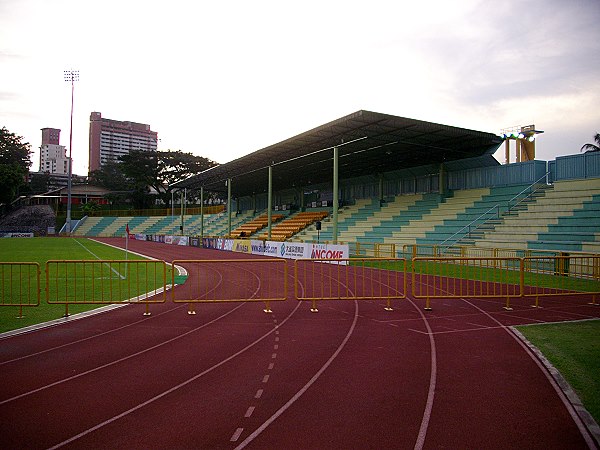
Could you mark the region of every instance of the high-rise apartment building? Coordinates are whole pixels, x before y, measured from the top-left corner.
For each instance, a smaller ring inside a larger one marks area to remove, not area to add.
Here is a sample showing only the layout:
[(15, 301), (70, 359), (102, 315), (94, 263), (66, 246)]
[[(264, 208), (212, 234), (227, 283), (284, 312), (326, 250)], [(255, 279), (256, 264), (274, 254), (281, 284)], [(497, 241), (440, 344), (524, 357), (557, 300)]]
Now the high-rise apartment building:
[(66, 154), (66, 147), (59, 144), (60, 138), (60, 129), (48, 128), (42, 128), (42, 144), (40, 147), (40, 161), (39, 172), (64, 175), (68, 174), (69, 160)]
[(147, 151), (157, 151), (157, 132), (150, 130), (150, 125), (137, 123), (128, 121), (119, 121), (103, 118), (100, 112), (92, 112), (90, 116), (89, 143), (89, 172), (97, 170), (108, 161), (114, 160), (115, 162), (121, 156), (128, 154), (132, 151), (138, 150)]

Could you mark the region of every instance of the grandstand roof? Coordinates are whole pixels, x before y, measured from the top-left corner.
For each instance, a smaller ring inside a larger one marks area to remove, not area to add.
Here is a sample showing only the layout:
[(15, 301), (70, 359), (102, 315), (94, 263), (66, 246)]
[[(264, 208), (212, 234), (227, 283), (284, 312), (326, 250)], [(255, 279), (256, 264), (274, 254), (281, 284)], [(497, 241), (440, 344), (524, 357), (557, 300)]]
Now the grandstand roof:
[(501, 138), (494, 134), (361, 110), (227, 163), (214, 167), (177, 184), (181, 188), (198, 188), (202, 186), (209, 191), (226, 192), (226, 179), (232, 178), (232, 195), (243, 196), (266, 191), (268, 186), (268, 166), (273, 165), (273, 191), (294, 187), (306, 187), (332, 180), (333, 146), (339, 146), (339, 178), (344, 179), (445, 162), (457, 161), (468, 158), (478, 160), (478, 166), (498, 165), (492, 155), (502, 142)]

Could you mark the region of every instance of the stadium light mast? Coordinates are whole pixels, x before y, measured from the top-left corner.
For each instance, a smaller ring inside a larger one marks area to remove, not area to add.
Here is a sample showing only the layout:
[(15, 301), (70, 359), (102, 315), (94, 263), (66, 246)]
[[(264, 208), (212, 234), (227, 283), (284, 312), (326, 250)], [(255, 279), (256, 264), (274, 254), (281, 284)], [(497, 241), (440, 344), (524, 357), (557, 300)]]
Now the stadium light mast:
[(71, 225), (71, 215), (72, 193), (72, 147), (73, 125), (73, 116), (74, 94), (74, 82), (79, 80), (79, 71), (75, 70), (64, 71), (64, 80), (71, 83), (71, 101), (70, 124), (69, 153), (68, 173), (67, 198), (66, 232), (70, 234), (72, 230)]

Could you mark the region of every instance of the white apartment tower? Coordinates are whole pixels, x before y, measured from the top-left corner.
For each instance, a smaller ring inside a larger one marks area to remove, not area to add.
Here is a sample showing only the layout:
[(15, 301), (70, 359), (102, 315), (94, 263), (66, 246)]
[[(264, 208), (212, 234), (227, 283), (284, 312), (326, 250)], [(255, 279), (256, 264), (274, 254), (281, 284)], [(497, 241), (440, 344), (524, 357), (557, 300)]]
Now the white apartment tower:
[(54, 174), (68, 175), (69, 167), (69, 160), (66, 154), (66, 147), (59, 144), (60, 136), (60, 129), (48, 128), (42, 128), (42, 144), (40, 148), (40, 161), (39, 172)]

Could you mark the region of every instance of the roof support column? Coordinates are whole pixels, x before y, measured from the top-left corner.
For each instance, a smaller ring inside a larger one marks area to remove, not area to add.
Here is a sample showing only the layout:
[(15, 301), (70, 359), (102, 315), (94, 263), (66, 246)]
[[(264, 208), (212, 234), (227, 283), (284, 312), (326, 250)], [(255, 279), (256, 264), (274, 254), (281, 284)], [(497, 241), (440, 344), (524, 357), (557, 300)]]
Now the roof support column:
[(334, 147), (333, 152), (333, 215), (333, 244), (337, 244), (338, 232), (338, 210), (339, 206), (338, 179), (338, 169), (339, 151), (338, 147)]
[(231, 203), (232, 202), (231, 195), (231, 178), (227, 178), (227, 185), (228, 191), (227, 204), (228, 226), (227, 237), (231, 237), (231, 216), (232, 212)]
[(201, 240), (203, 238), (204, 226), (204, 193), (203, 186), (201, 186), (200, 189), (200, 206), (201, 204), (200, 213), (200, 236)]
[(272, 170), (273, 168), (271, 164), (268, 168), (268, 190), (267, 213), (268, 223), (267, 236), (268, 240), (272, 239), (271, 238), (272, 224)]
[(447, 178), (446, 173), (445, 165), (442, 161), (439, 166), (439, 193), (442, 195), (446, 194), (446, 183), (447, 185), (446, 178)]

